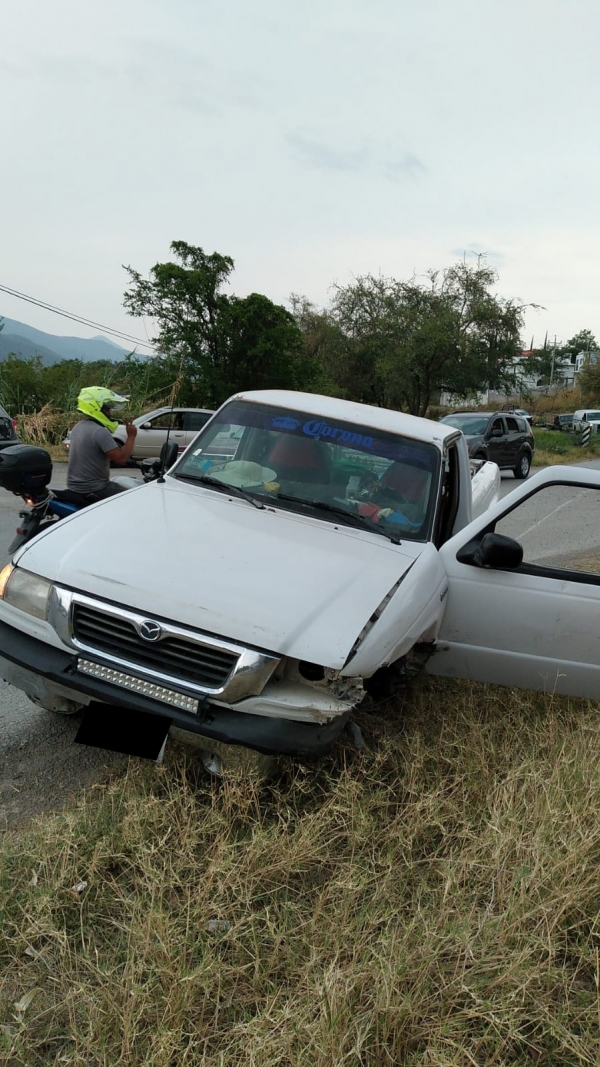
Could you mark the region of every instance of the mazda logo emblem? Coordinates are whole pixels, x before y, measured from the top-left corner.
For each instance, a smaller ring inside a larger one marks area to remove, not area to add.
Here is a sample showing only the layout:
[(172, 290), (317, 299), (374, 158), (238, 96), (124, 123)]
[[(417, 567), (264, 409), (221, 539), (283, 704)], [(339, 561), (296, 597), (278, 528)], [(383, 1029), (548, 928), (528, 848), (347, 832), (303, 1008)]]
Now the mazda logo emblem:
[(152, 642), (158, 641), (162, 635), (163, 631), (161, 626), (156, 622), (147, 620), (139, 625), (139, 634), (145, 641)]

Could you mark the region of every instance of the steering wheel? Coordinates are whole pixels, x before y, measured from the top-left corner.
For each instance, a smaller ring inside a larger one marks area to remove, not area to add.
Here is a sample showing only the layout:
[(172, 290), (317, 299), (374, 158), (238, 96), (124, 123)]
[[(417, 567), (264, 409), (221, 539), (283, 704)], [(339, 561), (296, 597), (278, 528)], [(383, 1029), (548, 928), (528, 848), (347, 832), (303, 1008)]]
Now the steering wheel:
[(381, 487), (381, 494), (380, 498), (382, 501), (381, 507), (395, 507), (407, 505), (410, 505), (410, 502), (403, 492), (399, 490), (385, 487)]

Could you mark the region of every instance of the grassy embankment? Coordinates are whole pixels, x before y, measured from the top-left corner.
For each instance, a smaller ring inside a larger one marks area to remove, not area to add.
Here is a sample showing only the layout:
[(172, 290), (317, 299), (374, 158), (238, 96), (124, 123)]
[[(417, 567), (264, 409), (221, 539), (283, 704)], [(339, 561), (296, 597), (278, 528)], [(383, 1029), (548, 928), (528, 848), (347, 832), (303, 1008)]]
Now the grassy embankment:
[(589, 445), (584, 448), (578, 444), (579, 436), (574, 434), (542, 429), (533, 428), (536, 447), (534, 459), (534, 466), (545, 466), (557, 464), (569, 464), (591, 459), (600, 459), (600, 434), (592, 434)]
[(252, 1065), (259, 1067), (378, 1067), (397, 1065), (560, 1067), (600, 1063), (600, 732), (596, 705), (481, 686), (425, 680), (416, 684), (403, 706), (360, 715), (369, 746), (361, 752), (342, 745), (314, 766), (287, 764), (279, 778), (266, 784), (208, 779), (192, 756), (173, 746), (163, 767), (132, 761), (127, 773), (83, 793), (72, 808), (6, 837), (0, 851), (0, 1063), (12, 1067), (70, 1064), (79, 1067), (172, 1067)]

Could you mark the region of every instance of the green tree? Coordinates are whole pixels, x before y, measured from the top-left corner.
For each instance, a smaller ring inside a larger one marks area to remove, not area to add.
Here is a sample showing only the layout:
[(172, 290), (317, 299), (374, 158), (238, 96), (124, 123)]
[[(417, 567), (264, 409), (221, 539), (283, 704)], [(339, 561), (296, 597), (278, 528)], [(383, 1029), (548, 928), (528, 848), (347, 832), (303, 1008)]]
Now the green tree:
[(130, 397), (128, 408), (131, 414), (140, 414), (172, 401), (176, 389), (174, 372), (164, 360), (158, 357), (140, 357), (131, 352), (114, 370), (110, 386), (120, 393)]
[(302, 344), (302, 337), (292, 314), (263, 295), (254, 293), (242, 299), (223, 291), (234, 268), (233, 259), (216, 253), (208, 254), (198, 247), (177, 240), (170, 245), (176, 262), (156, 263), (147, 279), (130, 267), (126, 267), (130, 282), (123, 304), (132, 316), (150, 316), (157, 322), (157, 331), (154, 341), (161, 352), (160, 364), (177, 385), (179, 402), (216, 407), (232, 393), (245, 388), (296, 388), (306, 383), (312, 367)]
[(14, 415), (21, 413), (29, 414), (38, 411), (45, 403), (42, 381), (42, 361), (40, 356), (34, 356), (24, 359), (14, 353), (9, 353), (4, 360), (0, 361), (0, 397), (3, 405)]
[(91, 385), (101, 385), (112, 387), (119, 365), (107, 360), (87, 362), (77, 359), (71, 360), (63, 360), (51, 365), (43, 367), (41, 374), (41, 384), (45, 403), (49, 403), (57, 410), (66, 412), (76, 410), (77, 397), (82, 388)]
[(564, 381), (565, 373), (571, 362), (569, 354), (564, 347), (560, 347), (553, 345), (548, 345), (546, 340), (542, 348), (533, 350), (527, 361), (527, 376), (536, 376), (538, 385), (546, 386), (557, 385)]
[(465, 398), (482, 388), (513, 384), (515, 373), (514, 361), (519, 352), (524, 306), (497, 296), (492, 290), (498, 274), (480, 258), (474, 266), (462, 262), (441, 272), (432, 271), (422, 280), (414, 278), (407, 282), (368, 274), (358, 278), (348, 285), (336, 287), (331, 308), (319, 322), (313, 315), (311, 341), (314, 345), (316, 333), (320, 336), (319, 358), (344, 396), (381, 406), (394, 407), (423, 416), (433, 397), (443, 389)]
[(580, 331), (570, 338), (560, 350), (566, 357), (576, 356), (582, 352), (588, 353), (597, 351), (599, 347), (594, 335), (592, 331), (585, 329)]
[(290, 301), (293, 315), (302, 335), (305, 355), (310, 364), (310, 375), (313, 390), (323, 394), (344, 397), (349, 396), (356, 392), (356, 375), (352, 366), (353, 346), (330, 311), (319, 309), (306, 298), (297, 294), (291, 294)]
[(577, 383), (583, 396), (587, 398), (591, 403), (597, 403), (600, 399), (600, 380), (599, 347), (594, 335), (590, 330), (582, 330), (567, 342), (565, 349), (574, 356), (578, 355), (582, 352), (587, 353), (577, 379)]

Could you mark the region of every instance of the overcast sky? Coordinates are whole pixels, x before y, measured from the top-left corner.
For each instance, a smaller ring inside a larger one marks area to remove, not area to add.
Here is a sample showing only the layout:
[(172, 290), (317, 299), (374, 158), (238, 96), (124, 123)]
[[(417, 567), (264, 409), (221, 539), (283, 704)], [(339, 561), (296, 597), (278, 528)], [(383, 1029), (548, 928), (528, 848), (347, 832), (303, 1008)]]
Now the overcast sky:
[[(256, 290), (283, 304), (293, 291), (325, 304), (331, 284), (368, 271), (401, 277), (450, 265), (466, 252), (485, 251), (500, 274), (499, 293), (544, 305), (548, 310), (527, 314), (527, 341), (542, 342), (546, 330), (564, 339), (583, 327), (599, 333), (600, 219), (599, 62), (600, 2), (588, 0), (106, 0), (87, 5), (78, 0), (23, 0), (3, 5), (0, 41), (0, 106), (1, 168), (0, 283), (144, 338), (144, 324), (124, 314), (125, 263), (143, 272), (168, 256), (169, 243), (176, 238), (234, 257), (233, 289), (240, 295)], [(2, 295), (0, 313), (55, 333), (95, 333)]]

